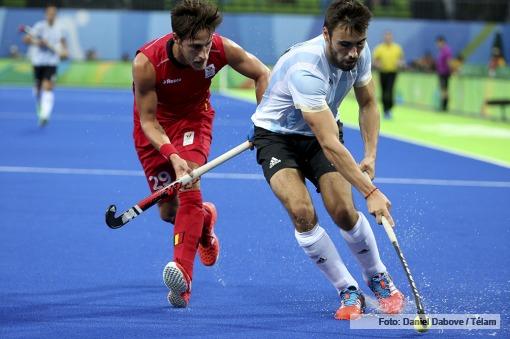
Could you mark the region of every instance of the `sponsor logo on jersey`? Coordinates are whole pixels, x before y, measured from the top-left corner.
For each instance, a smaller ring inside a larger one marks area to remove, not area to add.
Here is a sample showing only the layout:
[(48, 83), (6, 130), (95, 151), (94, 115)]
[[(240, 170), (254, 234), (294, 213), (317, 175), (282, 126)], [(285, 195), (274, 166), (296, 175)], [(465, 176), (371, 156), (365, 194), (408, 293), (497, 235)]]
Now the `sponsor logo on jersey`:
[(187, 131), (189, 132), (185, 132), (183, 138), (183, 146), (185, 146), (193, 144), (194, 138), (194, 131)]
[(215, 74), (215, 65), (213, 64), (209, 64), (211, 65), (207, 65), (205, 69), (205, 78), (210, 78), (214, 76)]
[(162, 83), (164, 84), (162, 85), (166, 85), (178, 83), (182, 81), (182, 78), (178, 78), (174, 79), (166, 78), (168, 79), (164, 79)]

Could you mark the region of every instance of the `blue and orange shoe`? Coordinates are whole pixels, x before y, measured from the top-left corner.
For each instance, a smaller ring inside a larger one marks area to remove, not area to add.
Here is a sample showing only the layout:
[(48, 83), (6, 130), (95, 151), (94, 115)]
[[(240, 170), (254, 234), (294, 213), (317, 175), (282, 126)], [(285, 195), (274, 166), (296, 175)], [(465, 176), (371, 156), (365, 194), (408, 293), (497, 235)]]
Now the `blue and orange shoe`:
[(363, 314), (365, 307), (365, 299), (362, 293), (359, 289), (354, 286), (350, 286), (340, 292), (340, 300), (341, 304), (335, 314), (335, 319), (340, 320), (354, 320), (360, 317), (361, 314)]
[(169, 262), (165, 267), (163, 273), (163, 280), (165, 284), (170, 290), (168, 294), (167, 298), (170, 304), (177, 308), (185, 308), (189, 303), (191, 292), (191, 280), (189, 276), (181, 265), (176, 262)]
[(213, 266), (219, 258), (220, 244), (218, 238), (214, 232), (214, 228), (217, 220), (217, 212), (216, 208), (214, 204), (210, 202), (204, 202), (203, 205), (204, 209), (207, 209), (211, 216), (209, 224), (204, 224), (202, 234), (199, 245), (198, 250), (199, 257), (203, 265), (208, 266)]
[(393, 283), (392, 279), (386, 271), (385, 273), (379, 273), (370, 278), (368, 282), (368, 286), (373, 292), (377, 298), (379, 303), (380, 309), (383, 313), (390, 314), (396, 314), (401, 313), (405, 305), (405, 299), (402, 293), (397, 289)]

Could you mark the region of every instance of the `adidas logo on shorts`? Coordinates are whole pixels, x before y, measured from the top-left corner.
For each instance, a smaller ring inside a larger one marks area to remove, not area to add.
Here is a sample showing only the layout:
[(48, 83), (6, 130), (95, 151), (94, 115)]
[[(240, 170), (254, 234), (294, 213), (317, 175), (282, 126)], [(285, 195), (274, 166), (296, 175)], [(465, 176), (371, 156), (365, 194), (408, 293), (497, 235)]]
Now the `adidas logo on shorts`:
[(282, 161), (274, 157), (272, 157), (270, 161), (269, 167), (270, 169), (274, 167), (276, 165)]

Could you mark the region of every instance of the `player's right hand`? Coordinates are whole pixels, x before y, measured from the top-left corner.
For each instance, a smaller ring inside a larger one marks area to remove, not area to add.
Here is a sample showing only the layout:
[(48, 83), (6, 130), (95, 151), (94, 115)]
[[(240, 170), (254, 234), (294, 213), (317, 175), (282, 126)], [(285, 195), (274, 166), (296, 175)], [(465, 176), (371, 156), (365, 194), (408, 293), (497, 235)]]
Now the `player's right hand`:
[(391, 203), (387, 197), (379, 190), (376, 190), (366, 199), (367, 203), (367, 207), (370, 214), (374, 215), (378, 224), (382, 224), (382, 217), (384, 216), (392, 226), (394, 226), (394, 222), (392, 217), (389, 211), (391, 207)]
[(170, 162), (172, 165), (176, 176), (176, 180), (186, 175), (187, 174), (191, 173), (192, 169), (188, 166), (187, 162), (178, 155), (178, 154), (175, 153), (170, 156)]

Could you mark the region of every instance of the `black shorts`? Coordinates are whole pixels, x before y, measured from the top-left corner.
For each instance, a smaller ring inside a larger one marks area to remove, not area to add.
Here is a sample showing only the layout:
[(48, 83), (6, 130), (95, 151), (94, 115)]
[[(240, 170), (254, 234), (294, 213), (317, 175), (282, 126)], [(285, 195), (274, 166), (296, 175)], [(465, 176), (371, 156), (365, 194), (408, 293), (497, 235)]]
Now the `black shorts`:
[[(324, 174), (337, 171), (333, 164), (327, 159), (317, 139), (313, 136), (306, 136), (295, 134), (281, 134), (272, 132), (259, 127), (255, 127), (255, 132), (254, 145), (257, 150), (257, 162), (261, 165), (265, 177), (268, 183), (273, 175), (280, 170), (286, 168), (295, 168), (300, 170), (306, 178), (312, 182), (319, 191), (318, 182), (320, 177)], [(342, 123), (338, 122), (339, 132), (339, 139), (343, 144), (343, 138)]]
[(35, 80), (39, 81), (46, 80), (55, 81), (56, 77), (57, 70), (57, 66), (35, 66), (33, 67), (34, 71), (34, 76)]

